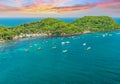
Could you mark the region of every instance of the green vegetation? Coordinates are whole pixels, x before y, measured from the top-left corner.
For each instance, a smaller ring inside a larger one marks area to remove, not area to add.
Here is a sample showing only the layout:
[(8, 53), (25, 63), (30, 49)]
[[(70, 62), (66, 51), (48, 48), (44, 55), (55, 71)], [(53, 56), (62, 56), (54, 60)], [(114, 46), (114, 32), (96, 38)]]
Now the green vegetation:
[(82, 28), (82, 30), (89, 30), (93, 32), (107, 31), (111, 31), (116, 29), (120, 29), (120, 27), (117, 22), (116, 22), (111, 18), (107, 16), (85, 16), (85, 17), (77, 19), (77, 20), (71, 23), (72, 24), (78, 27)]
[(12, 29), (7, 27), (0, 26), (0, 40), (8, 40), (6, 41), (11, 40), (12, 40), (14, 35), (14, 33)]
[(17, 30), (17, 34), (22, 33), (26, 33), (26, 32), (30, 34), (33, 33), (45, 33), (49, 35), (60, 36), (61, 36), (65, 34), (74, 34), (79, 28), (74, 26), (74, 25), (69, 24), (52, 18), (48, 18), (37, 22), (30, 23), (21, 25), (14, 29), (16, 32)]
[(85, 32), (83, 31), (97, 32), (104, 31), (108, 31), (120, 29), (120, 26), (111, 18), (107, 16), (86, 16), (82, 18), (80, 18), (69, 24), (65, 22), (52, 18), (47, 18), (40, 21), (29, 23), (23, 24), (16, 27), (8, 27), (0, 26), (0, 40), (6, 40), (4, 41), (14, 40), (12, 39), (16, 36), (18, 36), (22, 34), (47, 34), (49, 36), (66, 36), (70, 35), (81, 34)]

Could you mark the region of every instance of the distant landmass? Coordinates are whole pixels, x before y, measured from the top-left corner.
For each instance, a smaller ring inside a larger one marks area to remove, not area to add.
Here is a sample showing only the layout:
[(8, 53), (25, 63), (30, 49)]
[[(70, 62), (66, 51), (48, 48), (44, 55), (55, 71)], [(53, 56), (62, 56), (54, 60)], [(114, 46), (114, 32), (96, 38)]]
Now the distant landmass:
[(47, 18), (39, 21), (23, 24), (20, 25), (15, 27), (10, 27), (0, 26), (0, 42), (4, 42), (13, 40), (17, 40), (23, 38), (33, 37), (46, 36), (68, 36), (80, 34), (95, 32), (99, 32), (108, 31), (116, 30), (120, 29), (120, 28), (119, 24), (110, 17), (106, 16), (86, 16), (82, 18), (79, 18), (76, 20), (70, 23), (68, 23), (52, 18)]

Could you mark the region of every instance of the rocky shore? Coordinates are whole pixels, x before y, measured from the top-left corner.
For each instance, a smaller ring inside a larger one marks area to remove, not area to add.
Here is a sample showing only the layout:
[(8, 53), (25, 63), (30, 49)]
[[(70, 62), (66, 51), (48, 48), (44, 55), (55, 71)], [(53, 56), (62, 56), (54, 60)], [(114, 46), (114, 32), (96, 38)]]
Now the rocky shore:
[[(33, 33), (33, 34), (23, 34), (22, 32), (20, 35), (17, 35), (13, 37), (13, 41), (15, 41), (15, 40), (19, 40), (24, 38), (34, 38), (34, 37), (52, 36), (51, 34), (45, 34), (45, 33)], [(6, 40), (0, 39), (0, 43), (4, 43), (7, 42)], [(84, 31), (83, 33), (80, 34), (87, 34), (87, 33), (91, 33), (91, 31)], [(69, 34), (63, 34), (61, 36), (73, 36), (73, 35), (69, 35)], [(78, 34), (74, 34), (74, 35), (78, 35)], [(54, 35), (53, 35), (54, 36)]]
[(47, 34), (43, 33), (39, 34), (20, 34), (18, 37), (17, 35), (13, 37), (13, 40), (18, 40), (24, 38), (30, 38), (37, 37), (48, 36)]

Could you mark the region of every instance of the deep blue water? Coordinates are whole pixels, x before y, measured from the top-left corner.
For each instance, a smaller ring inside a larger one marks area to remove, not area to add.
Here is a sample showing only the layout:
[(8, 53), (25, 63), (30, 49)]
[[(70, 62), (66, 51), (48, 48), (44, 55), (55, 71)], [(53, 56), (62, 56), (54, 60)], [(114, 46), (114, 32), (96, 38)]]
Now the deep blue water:
[[(0, 25), (7, 26), (18, 26), (18, 25), (30, 22), (38, 21), (44, 19), (42, 18), (0, 18)], [(69, 23), (77, 19), (78, 18), (56, 18), (56, 19), (64, 21), (68, 23)], [(119, 23), (120, 25), (120, 18), (112, 18)]]
[[(0, 84), (120, 84), (120, 31), (113, 31), (111, 32), (106, 32), (87, 34), (75, 36), (67, 37), (44, 37), (29, 39), (23, 39), (15, 42), (11, 42), (2, 44), (0, 44)], [(62, 42), (71, 42), (68, 44), (62, 44)], [(63, 50), (67, 50), (67, 52), (63, 54)], [(91, 50), (87, 50), (88, 47), (91, 47)], [(53, 47), (57, 47), (55, 49), (51, 48)], [(42, 48), (39, 51), (38, 48)], [(29, 50), (26, 53), (25, 50)], [(85, 44), (86, 43), (85, 47), (83, 44)], [(105, 37), (103, 36), (106, 35)]]
[(114, 20), (120, 24), (120, 18), (113, 18)]
[[(21, 24), (27, 23), (28, 22), (32, 22), (42, 20), (44, 18), (0, 18), (0, 25), (7, 26), (17, 26)], [(77, 18), (56, 18), (56, 19), (64, 21), (69, 23), (75, 20)]]

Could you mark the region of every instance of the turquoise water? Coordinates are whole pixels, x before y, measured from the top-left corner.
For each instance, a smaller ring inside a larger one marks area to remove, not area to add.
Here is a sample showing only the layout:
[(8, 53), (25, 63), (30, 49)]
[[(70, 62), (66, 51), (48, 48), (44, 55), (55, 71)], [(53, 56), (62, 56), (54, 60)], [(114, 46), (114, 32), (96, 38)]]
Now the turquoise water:
[[(120, 84), (120, 31), (116, 31), (112, 32), (108, 32), (108, 35), (105, 37), (102, 36), (107, 33), (97, 33), (81, 35), (77, 36), (67, 37), (46, 37), (30, 39), (24, 39), (19, 41), (3, 44), (1, 44), (0, 49), (0, 84)], [(67, 44), (60, 44), (63, 42), (67, 42), (68, 41), (71, 43)], [(68, 50), (68, 52), (64, 53), (63, 54), (63, 50)], [(91, 47), (91, 50), (87, 50), (88, 47)], [(38, 50), (39, 47), (43, 48), (42, 49)], [(84, 43), (86, 43), (86, 46), (83, 46)], [(55, 50), (51, 47), (55, 47), (56, 46)], [(30, 51), (26, 52), (25, 51), (26, 49)]]
[[(1, 44), (0, 45), (0, 84), (120, 84), (120, 31), (113, 31), (111, 32), (94, 33), (75, 36), (67, 37), (44, 37), (28, 39), (23, 39), (18, 41)], [(68, 19), (64, 19), (64, 21), (70, 22), (72, 20)], [(15, 25), (19, 24), (19, 21), (15, 23)], [(119, 22), (119, 19), (115, 19), (115, 20)], [(9, 23), (5, 24), (8, 25)], [(68, 42), (65, 44), (63, 43)], [(38, 49), (41, 48), (41, 50)], [(29, 52), (24, 52), (27, 51)]]

